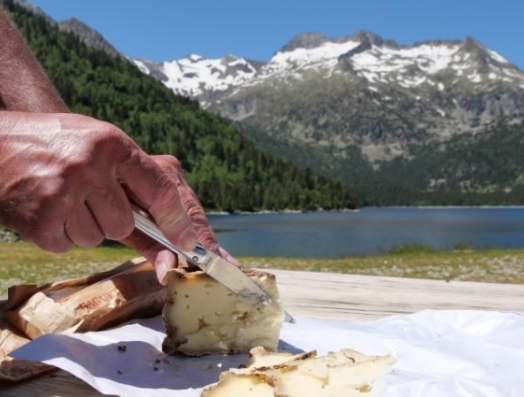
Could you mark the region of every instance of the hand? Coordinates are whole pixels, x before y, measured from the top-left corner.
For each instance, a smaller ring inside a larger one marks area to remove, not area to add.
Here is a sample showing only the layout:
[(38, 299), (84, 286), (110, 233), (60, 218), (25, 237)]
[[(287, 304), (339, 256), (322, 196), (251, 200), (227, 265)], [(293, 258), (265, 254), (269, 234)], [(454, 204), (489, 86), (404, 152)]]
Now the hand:
[(124, 133), (114, 126), (83, 116), (68, 114), (69, 110), (36, 60), (20, 34), (4, 13), (0, 9), (0, 108), (8, 111), (0, 111), (0, 222), (20, 233), (22, 237), (52, 251), (65, 251), (75, 244), (88, 247), (97, 245), (104, 237), (126, 242), (137, 250), (155, 265), (158, 277), (162, 281), (166, 271), (176, 265), (176, 257), (144, 236), (133, 230), (134, 225), (127, 195), (132, 197), (153, 215), (166, 236), (183, 248), (191, 249), (195, 242), (194, 229), (205, 246), (234, 263), (239, 264), (219, 247), (206, 219), (205, 212), (184, 179), (180, 165), (173, 157), (163, 156), (156, 158), (146, 155)]
[[(220, 247), (212, 230), (209, 224), (204, 210), (194, 192), (186, 182), (180, 162), (175, 157), (163, 155), (151, 157), (171, 180), (177, 187), (182, 206), (190, 218), (197, 234), (198, 241), (202, 243), (206, 248), (219, 255), (234, 265), (239, 266), (238, 261), (234, 258), (224, 249)], [(136, 229), (129, 237), (125, 238), (122, 242), (137, 249), (143, 255), (155, 264), (159, 281), (164, 285), (164, 277), (166, 272), (170, 269), (178, 265), (178, 258), (173, 253), (151, 239), (147, 237)]]
[[(177, 181), (174, 174), (167, 173), (162, 162), (147, 155), (123, 132), (111, 124), (75, 114), (53, 114), (0, 111), (0, 168), (2, 172), (0, 179), (0, 223), (17, 231), (23, 239), (32, 241), (48, 251), (65, 252), (76, 244), (85, 247), (97, 246), (104, 238), (123, 241), (133, 232), (134, 222), (128, 198), (130, 196), (151, 213), (160, 228), (168, 238), (185, 250), (191, 250), (196, 243), (196, 235), (190, 219), (183, 207), (178, 194)], [(139, 252), (158, 265), (165, 266), (162, 251), (147, 249), (143, 244), (138, 246)], [(167, 266), (172, 266), (174, 261), (168, 260)]]

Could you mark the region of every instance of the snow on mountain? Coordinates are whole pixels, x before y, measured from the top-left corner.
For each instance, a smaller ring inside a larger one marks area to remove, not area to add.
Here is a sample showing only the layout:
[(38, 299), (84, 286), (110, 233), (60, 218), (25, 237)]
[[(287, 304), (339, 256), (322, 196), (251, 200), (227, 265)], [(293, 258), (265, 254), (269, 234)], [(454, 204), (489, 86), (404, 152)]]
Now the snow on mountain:
[(479, 83), (486, 79), (499, 79), (506, 82), (514, 82), (524, 88), (524, 75), (500, 55), (494, 51), (483, 48), (476, 42), (476, 51), (483, 51), (486, 58), (483, 71), (479, 69), (479, 63), (468, 49), (470, 43), (468, 39), (464, 42), (432, 43), (422, 43), (411, 47), (395, 48), (384, 46), (375, 46), (366, 51), (352, 56), (350, 62), (353, 67), (353, 70), (365, 77), (371, 83), (392, 83), (396, 80), (398, 84), (406, 88), (426, 84), (436, 85), (440, 83), (434, 80), (434, 76), (442, 72), (448, 72), (454, 74), (458, 78), (465, 78), (474, 83)]
[(157, 64), (145, 61), (135, 60), (135, 64), (146, 74), (156, 71), (157, 77), (176, 93), (189, 96), (200, 101), (203, 106), (207, 107), (242, 88), (263, 84), (268, 81), (298, 81), (313, 73), (320, 73), (324, 79), (336, 74), (354, 73), (367, 81), (369, 90), (378, 91), (377, 85), (396, 85), (400, 87), (409, 88), (425, 85), (441, 90), (446, 89), (438, 75), (445, 74), (453, 76), (452, 84), (468, 82), (475, 84), (497, 81), (511, 83), (524, 89), (524, 76), (521, 71), (496, 52), (483, 46), (470, 38), (460, 41), (427, 41), (408, 46), (402, 46), (392, 41), (386, 41), (371, 32), (362, 31), (348, 37), (332, 39), (317, 33), (299, 34), (265, 63), (251, 61), (232, 55), (217, 59), (207, 59), (198, 55), (191, 55), (186, 58)]
[(260, 73), (258, 77), (265, 78), (284, 73), (288, 74), (297, 72), (302, 73), (308, 70), (324, 69), (331, 72), (338, 63), (338, 58), (344, 54), (349, 52), (360, 45), (359, 41), (349, 40), (344, 42), (333, 42), (327, 41), (314, 48), (297, 48), (291, 51), (278, 51), (265, 66), (261, 68)]
[[(205, 97), (210, 96), (210, 93), (223, 92), (235, 87), (239, 86), (251, 80), (257, 71), (256, 63), (253, 64), (242, 58), (231, 55), (218, 59), (207, 59), (198, 55), (192, 54), (186, 58), (162, 63), (156, 66), (166, 78), (162, 80), (166, 86), (172, 89), (175, 93), (189, 96), (193, 98), (198, 98), (205, 106), (206, 102)], [(135, 64), (145, 73), (150, 74), (155, 65), (148, 61), (134, 60)]]
[[(424, 44), (409, 48), (373, 47), (366, 51), (353, 55), (350, 60), (353, 70), (365, 77), (370, 83), (374, 83), (378, 82), (387, 83), (393, 80), (397, 80), (396, 76), (401, 76), (399, 83), (400, 85), (409, 86), (419, 85), (427, 81), (427, 75), (432, 75), (448, 67), (458, 49), (458, 45), (440, 45)], [(425, 74), (421, 77), (416, 75), (419, 73), (414, 73), (414, 67)]]

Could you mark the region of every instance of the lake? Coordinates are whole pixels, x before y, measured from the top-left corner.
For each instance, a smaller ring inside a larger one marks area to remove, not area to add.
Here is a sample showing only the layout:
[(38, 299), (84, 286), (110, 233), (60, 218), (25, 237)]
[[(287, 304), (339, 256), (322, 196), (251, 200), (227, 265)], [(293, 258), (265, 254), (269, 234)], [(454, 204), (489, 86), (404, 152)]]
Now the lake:
[(449, 249), (458, 243), (465, 243), (477, 248), (524, 248), (524, 208), (488, 207), (490, 208), (367, 208), (352, 212), (279, 213), (274, 214), (224, 215), (209, 215), (209, 219), (220, 243), (224, 247), (234, 256), (274, 256), (297, 257), (338, 258), (347, 256), (376, 254), (403, 243), (419, 243), (439, 249)]

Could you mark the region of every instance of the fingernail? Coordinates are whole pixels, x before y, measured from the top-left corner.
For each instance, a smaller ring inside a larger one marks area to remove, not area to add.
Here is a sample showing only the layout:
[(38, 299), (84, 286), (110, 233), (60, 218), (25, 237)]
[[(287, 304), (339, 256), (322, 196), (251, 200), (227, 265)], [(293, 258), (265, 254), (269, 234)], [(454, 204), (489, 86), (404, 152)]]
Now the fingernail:
[(167, 284), (166, 275), (167, 273), (170, 269), (169, 265), (166, 262), (162, 261), (158, 261), (160, 262), (155, 263), (155, 268), (158, 280), (161, 285), (165, 285)]
[(239, 261), (235, 258), (233, 257), (229, 254), (228, 253), (225, 259), (230, 263), (238, 267), (241, 267), (241, 265)]
[(223, 248), (221, 247), (219, 248), (220, 254), (225, 260), (234, 265), (238, 267), (241, 267), (241, 265), (239, 261), (235, 258), (229, 254), (230, 253)]
[(182, 247), (185, 251), (190, 251), (194, 249), (198, 241), (197, 242), (197, 237), (195, 232), (194, 232), (193, 228), (186, 228), (180, 237), (180, 243)]

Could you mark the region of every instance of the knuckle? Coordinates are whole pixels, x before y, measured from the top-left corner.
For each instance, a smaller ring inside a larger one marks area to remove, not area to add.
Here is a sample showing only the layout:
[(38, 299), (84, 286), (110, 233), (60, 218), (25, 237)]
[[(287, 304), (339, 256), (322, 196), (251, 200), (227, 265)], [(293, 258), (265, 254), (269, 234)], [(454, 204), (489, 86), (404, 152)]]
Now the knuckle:
[(171, 172), (174, 170), (177, 172), (182, 170), (182, 167), (180, 162), (176, 157), (169, 155), (154, 155), (156, 156), (152, 156), (155, 160), (162, 168)]
[(39, 181), (34, 181), (35, 188), (33, 191), (36, 208), (40, 209), (47, 209), (51, 206), (55, 205), (59, 207), (62, 205), (62, 201), (67, 189), (65, 181), (63, 177), (59, 175), (55, 175), (47, 178), (44, 178)]
[(153, 206), (162, 209), (169, 209), (170, 206), (177, 205), (178, 199), (178, 195), (175, 181), (166, 174), (162, 174), (157, 180), (154, 185), (153, 200)]
[(130, 216), (121, 216), (116, 219), (108, 224), (105, 231), (106, 237), (109, 239), (120, 241), (125, 239), (133, 232), (134, 228), (134, 222), (132, 217), (130, 213)]
[(94, 174), (93, 167), (96, 159), (97, 153), (96, 149), (90, 148), (85, 148), (78, 147), (78, 150), (74, 151), (74, 155), (69, 156), (60, 163), (60, 169), (56, 172), (57, 176), (64, 178), (70, 182), (86, 181), (86, 177), (92, 179)]
[(175, 169), (176, 171), (180, 171), (182, 170), (182, 166), (180, 162), (176, 157), (172, 156), (166, 156), (166, 162), (169, 166), (171, 168)]
[(17, 230), (23, 239), (37, 243), (39, 242), (51, 248), (54, 245), (63, 238), (63, 228), (61, 228), (62, 211), (64, 207), (62, 199), (50, 194), (49, 196), (36, 198), (26, 205), (17, 215)]
[(123, 135), (125, 135), (122, 130), (121, 130), (113, 124), (112, 124), (108, 122), (98, 120), (94, 120), (98, 123), (96, 130), (100, 132), (100, 135), (105, 137), (108, 139), (115, 138), (119, 138)]
[(135, 146), (130, 138), (121, 130), (109, 123), (104, 122), (100, 122), (100, 126), (91, 137), (91, 145), (95, 154), (102, 153), (109, 155), (118, 159), (126, 159), (132, 155), (132, 149)]
[(129, 236), (134, 228), (134, 220), (132, 212), (126, 197), (119, 189), (114, 186), (100, 184), (89, 193), (86, 199), (101, 233), (103, 237), (113, 240), (121, 240)]
[(179, 208), (176, 208), (168, 212), (160, 213), (156, 216), (157, 222), (159, 226), (163, 231), (171, 234), (187, 227), (188, 222), (187, 217), (183, 211)]
[(180, 171), (182, 170), (182, 165), (180, 161), (176, 157), (172, 156), (171, 155), (172, 163), (173, 167)]
[(201, 225), (207, 225), (207, 220), (204, 209), (199, 203), (195, 197), (189, 196), (182, 199), (182, 204), (193, 223)]

